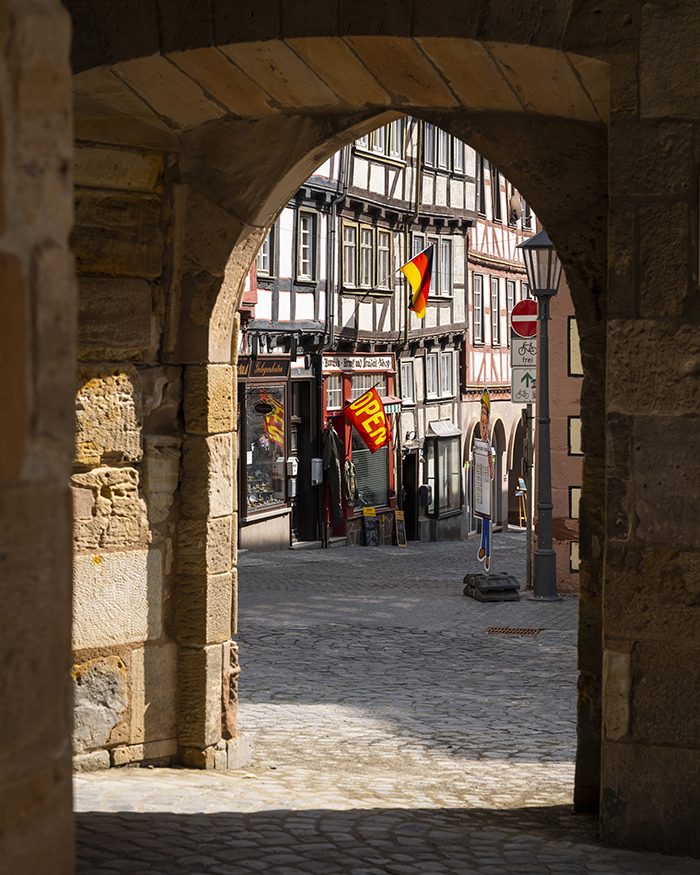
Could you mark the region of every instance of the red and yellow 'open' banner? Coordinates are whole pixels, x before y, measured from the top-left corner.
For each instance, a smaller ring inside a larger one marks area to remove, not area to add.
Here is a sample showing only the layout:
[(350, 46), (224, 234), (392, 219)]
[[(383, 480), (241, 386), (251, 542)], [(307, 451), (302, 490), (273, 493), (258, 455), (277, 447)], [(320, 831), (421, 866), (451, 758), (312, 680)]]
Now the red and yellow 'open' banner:
[(344, 408), (343, 412), (362, 438), (372, 454), (389, 442), (389, 425), (383, 404), (376, 388), (372, 388), (348, 406)]

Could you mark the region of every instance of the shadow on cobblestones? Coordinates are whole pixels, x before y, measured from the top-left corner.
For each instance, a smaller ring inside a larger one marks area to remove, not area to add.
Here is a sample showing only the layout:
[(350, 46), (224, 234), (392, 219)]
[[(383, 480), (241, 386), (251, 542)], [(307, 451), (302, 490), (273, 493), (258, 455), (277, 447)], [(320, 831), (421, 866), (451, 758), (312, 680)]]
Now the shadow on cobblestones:
[(572, 815), (568, 806), (506, 810), (412, 809), (379, 808), (344, 810), (264, 810), (245, 814), (226, 811), (193, 814), (145, 813), (79, 813), (77, 831), (80, 854), (77, 872), (104, 875), (122, 872), (137, 875), (246, 875), (262, 871), (267, 875), (420, 875), (427, 873), (481, 873), (485, 875), (516, 875), (614, 873), (634, 875), (686, 875), (700, 871), (697, 861), (602, 848), (596, 837), (596, 820)]

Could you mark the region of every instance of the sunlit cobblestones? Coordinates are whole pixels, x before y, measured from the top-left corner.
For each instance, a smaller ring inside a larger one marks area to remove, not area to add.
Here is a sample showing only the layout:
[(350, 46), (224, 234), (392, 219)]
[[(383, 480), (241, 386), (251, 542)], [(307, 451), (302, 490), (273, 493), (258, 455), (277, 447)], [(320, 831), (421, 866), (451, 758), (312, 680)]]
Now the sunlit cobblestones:
[[(160, 769), (125, 769), (77, 776), (79, 873), (147, 875), (302, 875), (417, 875), (451, 873), (490, 875), (621, 875), (689, 875), (700, 872), (700, 861), (601, 848), (594, 819), (572, 815), (575, 739), (576, 653), (576, 598), (549, 605), (527, 602), (487, 605), (462, 597), (462, 577), (476, 566), (474, 542), (366, 550), (352, 549), (243, 556), (240, 563), (241, 731), (255, 737), (255, 757), (249, 769), (226, 773)], [(495, 561), (522, 576), (522, 535), (495, 536)], [(540, 635), (514, 638), (483, 634), (488, 626), (542, 628)]]

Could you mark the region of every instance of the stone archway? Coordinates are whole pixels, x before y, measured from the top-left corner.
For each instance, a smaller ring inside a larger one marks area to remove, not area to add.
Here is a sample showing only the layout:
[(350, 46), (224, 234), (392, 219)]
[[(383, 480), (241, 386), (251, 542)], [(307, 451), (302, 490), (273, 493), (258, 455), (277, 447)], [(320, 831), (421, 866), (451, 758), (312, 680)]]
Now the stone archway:
[[(697, 664), (694, 600), (697, 554), (695, 478), (698, 434), (696, 169), (693, 144), (700, 121), (694, 66), (700, 20), (684, 6), (513, 3), (509, 0), (469, 5), (455, 2), (403, 4), (381, 19), (375, 4), (262, 7), (247, 15), (229, 3), (175, 5), (166, 15), (154, 4), (140, 4), (129, 14), (115, 13), (99, 0), (66, 0), (73, 17), (77, 139), (86, 146), (75, 240), (79, 269), (103, 302), (129, 300), (131, 338), (81, 337), (98, 363), (185, 369), (184, 434), (191, 450), (176, 501), (185, 500), (191, 548), (187, 564), (193, 609), (180, 682), (182, 711), (193, 722), (183, 733), (203, 766), (221, 754), (212, 741), (221, 725), (222, 611), (233, 592), (233, 548), (225, 533), (234, 513), (232, 479), (214, 460), (233, 434), (226, 345), (238, 292), (236, 284), (276, 207), (315, 163), (383, 112), (410, 112), (436, 122), (494, 159), (526, 195), (549, 230), (564, 262), (577, 311), (586, 377), (582, 399), (584, 451), (577, 804), (591, 809), (600, 797), (601, 701), (605, 711), (602, 751), (602, 824), (606, 838), (660, 849), (696, 852), (698, 736), (671, 678), (678, 663)], [(49, 215), (59, 221), (58, 251), (68, 222), (60, 193), (67, 186), (67, 31), (56, 0), (39, 0), (2, 22), (4, 95), (9, 180), (23, 180), (2, 193), (6, 211), (14, 197), (14, 225), (2, 237), (3, 253), (19, 253), (24, 277), (30, 275), (28, 240), (50, 240)], [(67, 814), (64, 728), (41, 763), (29, 757), (21, 775), (3, 766), (3, 780), (43, 799), (45, 865), (70, 871), (70, 856), (58, 831)], [(53, 281), (56, 298), (37, 296), (26, 360), (47, 363), (46, 375), (71, 372), (62, 358), (75, 342), (64, 320), (74, 302), (69, 281)], [(68, 379), (42, 395), (51, 382), (23, 382), (39, 444), (54, 433), (61, 448), (70, 440), (70, 422), (59, 402)], [(41, 450), (36, 467), (8, 486), (6, 517), (18, 521), (19, 491), (59, 482), (65, 471), (64, 456)], [(654, 476), (661, 440), (683, 475), (680, 499), (660, 519), (666, 484)], [(41, 591), (67, 615), (67, 556)], [(39, 63), (21, 34), (40, 21), (45, 76), (23, 71)], [(40, 579), (21, 562), (26, 536), (7, 545), (21, 583)], [(258, 169), (274, 166), (276, 185), (236, 150), (249, 141), (261, 147)], [(51, 549), (64, 521), (59, 513), (31, 543)], [(45, 712), (65, 714), (66, 689), (58, 682), (45, 701)], [(65, 659), (65, 630), (50, 646), (57, 666)], [(42, 789), (52, 768), (63, 791), (54, 796)], [(18, 80), (53, 83), (41, 92), (14, 87)], [(8, 698), (21, 711), (26, 692), (20, 681)], [(222, 296), (226, 261), (234, 251), (230, 291)], [(172, 383), (154, 383), (157, 413)], [(130, 460), (106, 455), (104, 467), (132, 467)], [(683, 679), (689, 696), (700, 687), (692, 670)], [(36, 608), (20, 605), (18, 616), (31, 625)], [(19, 740), (7, 748), (12, 764), (25, 750)], [(154, 361), (151, 326), (162, 340)]]
[[(128, 349), (139, 375), (154, 370), (153, 383), (162, 382), (164, 369), (182, 383), (183, 423), (166, 425), (159, 413), (167, 388), (143, 422), (143, 430), (156, 423), (145, 444), (153, 459), (133, 457), (135, 476), (145, 476), (146, 500), (152, 503), (150, 470), (170, 451), (171, 472), (180, 460), (181, 480), (168, 511), (151, 529), (150, 553), (165, 570), (168, 551), (175, 551), (170, 576), (162, 579), (162, 593), (173, 594), (156, 636), (141, 637), (144, 651), (178, 642), (176, 739), (164, 747), (127, 733), (113, 760), (166, 752), (193, 766), (226, 767), (234, 758), (236, 653), (227, 643), (235, 624), (235, 570), (236, 493), (232, 460), (236, 437), (234, 361), (236, 313), (244, 279), (257, 248), (276, 213), (314, 168), (343, 144), (406, 111), (430, 121), (476, 146), (516, 182), (543, 221), (556, 228), (555, 241), (578, 293), (582, 342), (595, 362), (595, 349), (604, 345), (604, 326), (591, 302), (590, 289), (604, 289), (606, 185), (606, 64), (557, 51), (460, 39), (357, 36), (343, 40), (334, 37), (197, 48), (89, 67), (75, 76), (78, 165), (77, 221), (73, 239), (86, 311), (98, 295), (112, 297), (128, 285), (145, 307), (160, 299), (160, 347), (111, 344), (95, 325), (90, 347), (80, 357), (91, 360), (98, 386), (124, 370), (123, 351)], [(590, 719), (582, 712), (581, 725), (592, 752), (585, 763), (591, 789), (579, 795), (579, 805), (596, 806), (598, 724), (593, 697)], [(591, 395), (602, 395), (602, 362), (590, 374)], [(176, 429), (176, 444), (165, 447), (163, 431)], [(591, 567), (591, 593), (597, 592), (599, 568)], [(567, 196), (553, 192), (551, 178), (558, 179)], [(594, 627), (589, 648), (600, 655)], [(121, 656), (127, 664), (136, 649), (128, 646)], [(140, 544), (116, 544), (126, 554)]]

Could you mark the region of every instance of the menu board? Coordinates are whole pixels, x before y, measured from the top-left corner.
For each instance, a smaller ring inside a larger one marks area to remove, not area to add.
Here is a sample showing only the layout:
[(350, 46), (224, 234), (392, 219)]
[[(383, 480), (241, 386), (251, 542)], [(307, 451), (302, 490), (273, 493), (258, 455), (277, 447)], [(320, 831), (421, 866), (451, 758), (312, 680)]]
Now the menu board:
[(407, 541), (406, 536), (404, 512), (400, 510), (396, 510), (395, 515), (396, 537), (398, 546), (407, 546)]

